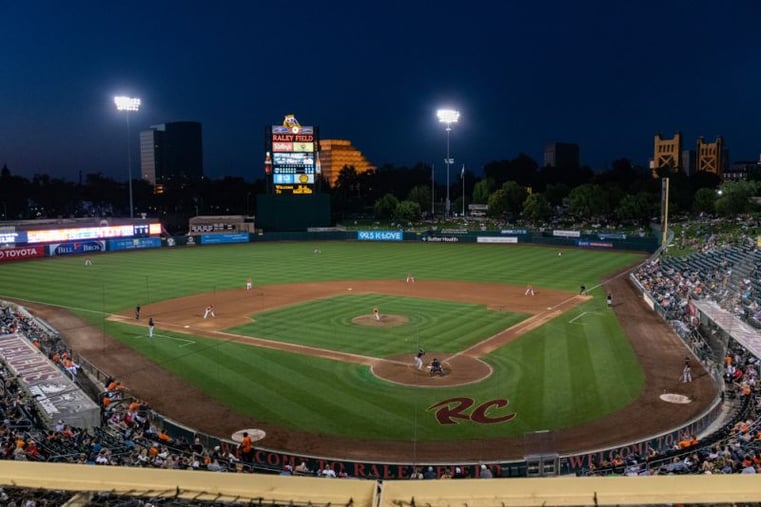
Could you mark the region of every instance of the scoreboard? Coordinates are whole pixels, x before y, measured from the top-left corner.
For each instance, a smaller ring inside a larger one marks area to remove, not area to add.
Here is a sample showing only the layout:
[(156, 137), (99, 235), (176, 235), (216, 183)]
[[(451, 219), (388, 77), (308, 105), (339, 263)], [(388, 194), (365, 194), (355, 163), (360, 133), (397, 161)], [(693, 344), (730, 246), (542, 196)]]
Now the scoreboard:
[(319, 141), (316, 128), (311, 126), (301, 126), (293, 115), (286, 115), (282, 125), (273, 125), (266, 130), (265, 139), (265, 174), (272, 177), (273, 190), (275, 194), (298, 195), (312, 195), (315, 191), (315, 186), (321, 172), (319, 158)]

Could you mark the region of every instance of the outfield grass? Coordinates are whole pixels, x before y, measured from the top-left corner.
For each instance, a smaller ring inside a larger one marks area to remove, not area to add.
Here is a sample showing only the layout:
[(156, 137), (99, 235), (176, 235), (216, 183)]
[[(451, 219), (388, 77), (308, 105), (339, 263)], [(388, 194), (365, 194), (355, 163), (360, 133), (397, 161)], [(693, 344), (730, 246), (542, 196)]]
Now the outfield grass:
[[(305, 281), (367, 279), (402, 279), (409, 270), (419, 279), (487, 281), (576, 291), (581, 283), (593, 288), (606, 275), (643, 258), (640, 254), (566, 249), (560, 258), (554, 248), (495, 245), (444, 245), (347, 242), (311, 243), (302, 242), (168, 249), (94, 256), (94, 266), (84, 267), (81, 258), (61, 258), (0, 265), (0, 297), (12, 297), (56, 304), (70, 308), (83, 317), (234, 408), (257, 419), (307, 431), (349, 435), (362, 438), (444, 440), (519, 435), (532, 430), (569, 427), (619, 409), (635, 399), (645, 382), (630, 346), (599, 291), (591, 291), (595, 298), (484, 358), (496, 369), (494, 375), (479, 384), (451, 388), (423, 389), (394, 385), (375, 378), (367, 367), (234, 344), (162, 332), (153, 342), (143, 339), (144, 329), (103, 319), (106, 315), (142, 304), (196, 293), (241, 286), (249, 275), (257, 285)], [(455, 326), (463, 341), (450, 344), (443, 335), (439, 346), (454, 351), (522, 318), (460, 303), (420, 301), (413, 298), (391, 298), (383, 303), (384, 312), (406, 314), (411, 322), (399, 328), (362, 329), (362, 338), (329, 346), (377, 357), (394, 353), (424, 325), (435, 325), (444, 334)], [(259, 315), (247, 332), (267, 334), (282, 340), (324, 346), (332, 330), (352, 328), (346, 321), (353, 316), (327, 310), (317, 302)], [(438, 424), (427, 407), (453, 396), (468, 396), (479, 402), (506, 398), (517, 417), (505, 424), (481, 425), (466, 422), (445, 427)], [(290, 311), (300, 308), (314, 316), (295, 336), (287, 333), (294, 323)], [(369, 307), (378, 304), (374, 295), (372, 305), (354, 298), (334, 298), (337, 305)], [(396, 338), (383, 342), (382, 330)], [(312, 254), (315, 245), (321, 246), (322, 254)]]

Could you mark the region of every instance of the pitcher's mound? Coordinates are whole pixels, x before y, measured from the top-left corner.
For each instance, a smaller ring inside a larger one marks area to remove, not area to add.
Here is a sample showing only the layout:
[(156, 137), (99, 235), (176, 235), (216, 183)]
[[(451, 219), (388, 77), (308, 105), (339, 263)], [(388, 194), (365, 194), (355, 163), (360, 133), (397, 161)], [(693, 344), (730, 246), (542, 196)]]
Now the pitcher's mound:
[(352, 323), (359, 325), (382, 327), (391, 327), (405, 324), (409, 322), (409, 318), (403, 315), (381, 314), (379, 320), (373, 315), (363, 315), (352, 318)]

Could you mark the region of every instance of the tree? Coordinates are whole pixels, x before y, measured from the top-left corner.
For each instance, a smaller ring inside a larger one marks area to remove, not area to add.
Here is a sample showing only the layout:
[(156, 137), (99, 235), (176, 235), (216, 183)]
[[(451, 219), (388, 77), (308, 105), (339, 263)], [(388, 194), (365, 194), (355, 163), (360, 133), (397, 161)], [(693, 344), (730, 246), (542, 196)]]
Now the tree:
[(486, 178), (477, 182), (474, 187), (472, 197), (472, 202), (476, 204), (487, 204), (491, 193), (494, 187), (493, 180), (487, 179)]
[(656, 199), (652, 194), (645, 192), (640, 192), (634, 195), (628, 194), (624, 195), (620, 200), (615, 212), (619, 219), (624, 220), (628, 220), (636, 222), (640, 224), (647, 224), (650, 218), (656, 210)]
[(408, 201), (412, 201), (418, 204), (420, 210), (429, 209), (432, 203), (431, 189), (426, 185), (417, 185), (411, 189), (407, 198)]
[(527, 190), (514, 181), (508, 181), (502, 185), (502, 189), (506, 194), (508, 211), (517, 215), (522, 211), (524, 201), (525, 201), (528, 194)]
[(696, 213), (702, 213), (713, 214), (716, 210), (716, 201), (718, 197), (716, 190), (712, 188), (699, 188), (695, 194), (693, 200), (692, 210)]
[(395, 214), (396, 218), (403, 220), (410, 221), (416, 220), (420, 217), (421, 213), (421, 207), (416, 201), (406, 200), (399, 203), (396, 209)]
[(385, 219), (392, 218), (396, 212), (397, 208), (399, 204), (399, 200), (392, 194), (386, 194), (374, 203), (374, 210), (376, 217)]
[(535, 221), (544, 221), (552, 215), (552, 209), (544, 194), (538, 193), (535, 193), (528, 195), (523, 204), (523, 214), (527, 219)]
[(548, 184), (544, 193), (545, 196), (549, 203), (554, 206), (560, 206), (563, 204), (563, 200), (570, 194), (571, 188), (567, 185), (563, 183), (559, 183), (557, 184)]
[(501, 188), (494, 192), (489, 196), (488, 203), (488, 216), (501, 217), (509, 211), (508, 200), (506, 192)]
[(500, 189), (491, 194), (488, 200), (488, 214), (496, 217), (500, 217), (507, 213), (518, 215), (521, 212), (523, 203), (528, 195), (526, 189), (520, 186), (514, 181), (508, 181), (503, 184)]
[(727, 182), (722, 185), (720, 190), (721, 194), (715, 202), (715, 208), (717, 213), (722, 216), (728, 216), (750, 212), (753, 207), (751, 199), (758, 192), (759, 186), (759, 182), (753, 181), (738, 181), (736, 182)]
[(583, 184), (570, 191), (569, 198), (569, 211), (576, 216), (582, 218), (590, 218), (594, 216), (604, 215), (609, 211), (608, 204), (607, 193), (604, 188), (598, 185), (588, 184)]

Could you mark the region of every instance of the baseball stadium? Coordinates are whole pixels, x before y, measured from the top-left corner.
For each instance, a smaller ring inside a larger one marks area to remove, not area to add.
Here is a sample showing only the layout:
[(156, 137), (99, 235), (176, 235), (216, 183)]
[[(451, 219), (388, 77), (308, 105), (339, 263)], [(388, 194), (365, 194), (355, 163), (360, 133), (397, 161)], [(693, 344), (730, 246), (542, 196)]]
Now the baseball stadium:
[[(22, 335), (44, 352), (51, 342), (70, 355), (65, 370), (72, 387), (89, 393), (98, 410), (94, 421), (71, 409), (68, 419), (109, 438), (111, 452), (129, 454), (142, 447), (129, 426), (140, 420), (140, 439), (155, 439), (175, 454), (194, 442), (231, 471), (260, 473), (255, 481), (220, 486), (214, 473), (148, 480), (143, 470), (80, 476), (75, 465), (50, 466), (50, 484), (68, 484), (82, 491), (111, 490), (130, 495), (167, 490), (163, 496), (246, 498), (276, 502), (396, 504), (417, 499), (466, 498), (484, 505), (513, 491), (515, 504), (585, 505), (600, 487), (575, 476), (668, 474), (689, 455), (756, 433), (755, 392), (740, 376), (728, 383), (724, 366), (756, 357), (754, 318), (742, 320), (712, 301), (711, 294), (736, 294), (747, 307), (756, 302), (742, 290), (761, 257), (754, 244), (747, 242), (685, 257), (663, 257), (654, 240), (584, 231), (437, 231), (365, 230), (281, 234), (213, 233), (163, 238), (155, 224), (142, 224), (152, 233), (124, 239), (83, 240), (6, 248), (0, 264), (0, 296), (7, 319), (0, 340), (5, 376), (21, 384), (20, 394), (36, 393), (29, 403), (29, 426), (52, 430), (59, 421), (56, 394), (24, 387), (40, 376), (24, 370), (26, 352), (13, 361)], [(412, 489), (400, 481), (429, 473), (435, 478), (515, 477), (509, 483), (465, 486), (461, 497), (448, 484)], [(311, 482), (282, 483), (276, 475), (299, 467), (306, 482), (325, 475), (366, 479), (323, 491)], [(649, 503), (658, 498), (611, 482), (606, 503)], [(8, 484), (40, 488), (39, 474), (7, 462)], [(561, 487), (568, 497), (554, 496), (529, 478), (574, 476)], [(703, 481), (695, 488), (679, 487), (680, 502), (708, 498), (705, 477), (690, 477)], [(660, 477), (648, 494), (672, 492), (674, 477)], [(755, 438), (748, 437), (743, 452), (753, 453)], [(59, 454), (45, 461), (76, 461)], [(371, 484), (384, 483), (382, 499)], [(748, 485), (730, 486), (741, 495)], [(240, 451), (245, 438), (254, 446)]]

